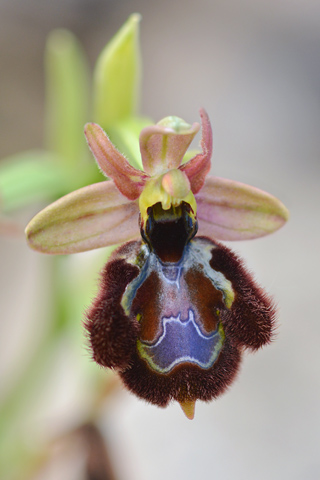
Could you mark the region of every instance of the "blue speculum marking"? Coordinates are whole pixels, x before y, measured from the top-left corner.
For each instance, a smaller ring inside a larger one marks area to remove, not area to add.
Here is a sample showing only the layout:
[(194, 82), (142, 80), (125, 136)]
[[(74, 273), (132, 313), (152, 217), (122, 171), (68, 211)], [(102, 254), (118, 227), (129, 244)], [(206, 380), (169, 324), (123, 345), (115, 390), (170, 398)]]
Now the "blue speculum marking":
[(210, 369), (217, 359), (223, 347), (225, 337), (219, 313), (221, 307), (227, 309), (231, 307), (234, 298), (234, 294), (231, 282), (220, 272), (213, 269), (210, 264), (211, 250), (215, 248), (213, 243), (206, 239), (197, 238), (186, 246), (180, 261), (163, 263), (154, 252), (150, 251), (146, 246), (142, 246), (141, 250), (144, 254), (144, 262), (140, 267), (140, 273), (127, 287), (122, 299), (121, 304), (126, 314), (139, 321), (141, 329), (137, 343), (137, 348), (140, 358), (144, 360), (151, 369), (161, 374), (168, 374), (175, 368), (184, 364), (193, 365), (203, 369)]
[(138, 347), (140, 354), (147, 362), (149, 366), (160, 373), (169, 373), (174, 367), (183, 363), (192, 363), (204, 369), (210, 368), (214, 363), (217, 358), (222, 347), (224, 336), (222, 328), (217, 327), (216, 331), (208, 335), (203, 334), (195, 321), (194, 313), (191, 308), (188, 312), (189, 316), (187, 320), (181, 320), (181, 316), (162, 319), (163, 332), (159, 339), (153, 344), (148, 344), (147, 342), (139, 341)]

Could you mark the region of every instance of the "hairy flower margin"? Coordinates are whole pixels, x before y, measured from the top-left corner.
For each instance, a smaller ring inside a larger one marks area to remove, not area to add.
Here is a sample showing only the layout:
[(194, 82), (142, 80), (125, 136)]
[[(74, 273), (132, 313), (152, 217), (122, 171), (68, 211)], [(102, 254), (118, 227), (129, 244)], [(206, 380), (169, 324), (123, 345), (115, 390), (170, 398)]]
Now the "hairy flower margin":
[(85, 131), (88, 144), (101, 170), (110, 180), (82, 188), (61, 198), (36, 215), (26, 228), (28, 243), (35, 250), (51, 254), (70, 254), (125, 242), (111, 257), (102, 272), (100, 292), (87, 313), (86, 326), (94, 360), (102, 366), (116, 369), (127, 387), (140, 397), (154, 404), (165, 407), (171, 399), (179, 402), (188, 418), (193, 418), (196, 399), (209, 400), (221, 394), (236, 376), (244, 347), (254, 351), (271, 340), (276, 310), (270, 298), (253, 280), (238, 257), (216, 240), (240, 240), (256, 238), (272, 233), (282, 226), (288, 218), (288, 211), (280, 201), (268, 193), (241, 183), (208, 175), (212, 152), (212, 133), (209, 118), (204, 110), (200, 110), (202, 125), (201, 152), (184, 164), (184, 155), (200, 127), (198, 123), (189, 125), (178, 117), (167, 117), (155, 125), (144, 128), (140, 135), (140, 148), (144, 172), (134, 168), (114, 146), (98, 124), (86, 124)]

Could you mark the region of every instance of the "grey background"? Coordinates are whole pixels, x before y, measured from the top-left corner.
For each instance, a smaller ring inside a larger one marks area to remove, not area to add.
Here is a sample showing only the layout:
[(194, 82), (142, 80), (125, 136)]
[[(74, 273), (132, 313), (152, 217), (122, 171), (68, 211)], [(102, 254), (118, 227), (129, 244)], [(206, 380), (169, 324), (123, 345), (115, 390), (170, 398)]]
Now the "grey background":
[[(123, 390), (107, 403), (109, 414), (102, 419), (106, 435), (109, 439), (119, 479), (143, 480), (212, 478), (222, 480), (299, 480), (312, 480), (320, 477), (319, 443), (320, 439), (319, 396), (320, 392), (319, 255), (320, 58), (320, 3), (309, 0), (252, 0), (196, 1), (79, 1), (0, 0), (0, 88), (1, 156), (41, 145), (43, 136), (43, 110), (44, 92), (42, 62), (46, 35), (52, 28), (64, 26), (71, 29), (81, 39), (92, 65), (101, 49), (131, 13), (137, 11), (142, 14), (141, 33), (144, 75), (141, 111), (157, 120), (168, 115), (177, 115), (189, 122), (198, 121), (198, 108), (205, 107), (212, 121), (214, 136), (213, 173), (251, 184), (277, 195), (291, 210), (291, 220), (281, 231), (267, 238), (232, 245), (246, 260), (258, 280), (275, 298), (279, 306), (277, 341), (260, 352), (245, 357), (241, 374), (228, 393), (215, 402), (197, 405), (195, 421), (187, 421), (176, 404), (163, 411), (145, 404)], [(38, 333), (45, 324), (46, 302), (46, 259), (29, 251), (22, 241), (0, 239), (1, 320), (0, 335), (1, 374), (3, 391), (8, 389)], [(49, 429), (74, 417), (73, 380), (81, 391), (87, 387), (81, 384), (81, 371), (75, 362), (58, 372), (55, 384), (69, 387), (59, 389), (59, 398), (45, 393), (46, 409), (39, 410), (35, 427)], [(78, 262), (91, 262), (91, 256), (70, 259), (71, 269)], [(34, 211), (20, 212), (19, 220), (25, 223)], [(43, 313), (41, 325), (33, 312), (39, 308)], [(90, 361), (82, 351), (82, 362)]]

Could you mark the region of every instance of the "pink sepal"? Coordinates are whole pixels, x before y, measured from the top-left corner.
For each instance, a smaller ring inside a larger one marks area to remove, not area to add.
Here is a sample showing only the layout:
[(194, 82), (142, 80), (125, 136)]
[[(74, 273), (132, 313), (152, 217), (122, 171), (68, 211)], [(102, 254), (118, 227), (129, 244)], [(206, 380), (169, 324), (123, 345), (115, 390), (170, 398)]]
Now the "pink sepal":
[(63, 197), (47, 207), (34, 217), (26, 228), (26, 234), (29, 245), (35, 250), (50, 254), (67, 254), (80, 252), (125, 242), (139, 237), (140, 232), (138, 223), (139, 213), (138, 203), (130, 201), (120, 193), (112, 181), (106, 181), (84, 187)]
[(199, 223), (199, 234), (208, 236), (225, 241), (253, 239), (267, 235), (279, 229), (288, 219), (289, 215), (288, 211), (281, 201), (272, 195), (257, 188), (238, 182), (227, 179), (212, 176), (208, 176), (201, 191), (196, 195), (197, 207), (197, 215)]

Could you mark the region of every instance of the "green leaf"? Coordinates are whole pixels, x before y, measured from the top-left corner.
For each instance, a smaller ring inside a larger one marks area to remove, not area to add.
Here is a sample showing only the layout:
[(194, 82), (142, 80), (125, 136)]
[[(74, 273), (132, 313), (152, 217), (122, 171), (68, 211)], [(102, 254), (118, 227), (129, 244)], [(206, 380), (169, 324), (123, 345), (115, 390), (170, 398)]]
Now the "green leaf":
[(61, 164), (55, 154), (47, 151), (36, 150), (38, 151), (29, 151), (18, 154), (1, 161), (0, 168), (0, 194), (2, 211), (5, 213), (38, 201), (49, 200), (55, 199), (67, 191), (67, 179), (62, 168)]
[(48, 36), (45, 59), (46, 75), (46, 135), (48, 148), (59, 155), (64, 162), (66, 166), (74, 167), (85, 156), (87, 151), (82, 128), (88, 119), (89, 81), (89, 72), (87, 62), (81, 47), (72, 33), (66, 30), (55, 30)]
[(107, 45), (100, 55), (98, 59), (94, 75), (94, 121), (100, 124), (104, 129), (108, 130), (109, 126), (126, 117), (134, 115), (137, 107), (141, 73), (141, 62), (139, 44), (139, 28), (140, 14), (133, 14)]

